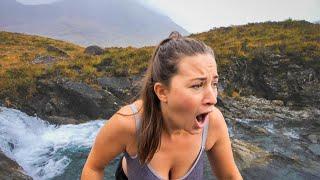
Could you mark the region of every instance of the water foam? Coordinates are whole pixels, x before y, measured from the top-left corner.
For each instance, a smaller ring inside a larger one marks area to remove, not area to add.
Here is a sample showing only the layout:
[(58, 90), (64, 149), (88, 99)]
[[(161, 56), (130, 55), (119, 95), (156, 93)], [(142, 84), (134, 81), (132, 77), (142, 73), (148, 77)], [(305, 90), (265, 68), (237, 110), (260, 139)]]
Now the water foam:
[(92, 145), (98, 130), (101, 128), (105, 121), (101, 120), (97, 120), (82, 124), (76, 125), (63, 125), (59, 126), (51, 125), (39, 118), (30, 116), (17, 110), (3, 107), (0, 107), (0, 148), (7, 156), (16, 161), (26, 172), (29, 175), (35, 179), (46, 179), (54, 177), (63, 173), (65, 168), (66, 168), (72, 160), (63, 152), (70, 150), (70, 148), (78, 149), (81, 148), (90, 148)]

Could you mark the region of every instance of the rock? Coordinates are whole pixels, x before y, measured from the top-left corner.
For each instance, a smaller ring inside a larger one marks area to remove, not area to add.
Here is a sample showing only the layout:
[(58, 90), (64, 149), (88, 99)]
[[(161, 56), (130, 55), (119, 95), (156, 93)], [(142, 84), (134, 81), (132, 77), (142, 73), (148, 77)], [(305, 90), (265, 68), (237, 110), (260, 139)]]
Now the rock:
[[(96, 119), (102, 113), (102, 109), (103, 109), (100, 103), (102, 103), (108, 99), (104, 99), (104, 96), (89, 86), (83, 83), (68, 81), (65, 82), (60, 82), (59, 84), (60, 88), (60, 92), (63, 92), (63, 96), (66, 100), (67, 98), (69, 110), (71, 110), (74, 112), (80, 112), (88, 117)], [(114, 105), (115, 99), (109, 99), (108, 98), (109, 102), (105, 102), (105, 104), (108, 104), (108, 107), (103, 107), (110, 110), (114, 109)]]
[(26, 175), (22, 168), (14, 161), (9, 158), (5, 155), (4, 155), (2, 151), (0, 149), (0, 179), (5, 180), (32, 180), (32, 178), (30, 176)]
[(102, 87), (104, 89), (107, 91), (109, 91), (118, 97), (126, 97), (131, 95), (130, 92), (131, 87), (132, 89), (132, 84), (128, 78), (129, 77), (105, 77), (101, 78), (98, 78), (97, 81)]
[(49, 115), (53, 114), (55, 110), (55, 109), (51, 103), (49, 101), (47, 104), (46, 102), (45, 109), (45, 113)]
[(94, 45), (90, 46), (89, 46), (85, 49), (84, 53), (90, 55), (100, 55), (104, 53), (104, 50), (98, 46)]
[(271, 103), (276, 106), (283, 106), (284, 104), (284, 102), (280, 100), (272, 100)]
[(141, 78), (143, 78), (139, 75), (135, 76), (127, 77), (106, 77), (98, 78), (97, 81), (101, 87), (107, 91), (109, 91), (113, 94), (119, 98), (124, 99), (122, 100), (126, 101), (132, 98), (139, 93), (140, 89)]
[(266, 151), (258, 147), (246, 142), (236, 139), (235, 138), (232, 142), (232, 147), (234, 155), (235, 160), (239, 169), (240, 170), (248, 168), (254, 166), (260, 166), (264, 165), (268, 163), (268, 157), (270, 154)]
[(51, 56), (47, 55), (43, 56), (39, 55), (36, 55), (35, 59), (31, 62), (34, 64), (41, 64), (39, 63), (47, 64), (51, 64), (57, 61), (57, 59)]
[(48, 47), (47, 45), (47, 50), (48, 52), (52, 52), (58, 55), (58, 56), (67, 57), (69, 56), (66, 52), (58, 48), (51, 45), (49, 45)]
[(308, 149), (314, 154), (320, 156), (320, 144), (312, 144), (308, 146)]
[(52, 124), (58, 125), (67, 124), (79, 124), (81, 121), (71, 118), (64, 117), (54, 116), (49, 116), (48, 118), (47, 116), (47, 121)]
[(110, 118), (120, 106), (124, 104), (123, 97), (119, 98), (115, 96), (111, 93), (97, 87), (96, 89), (93, 88), (84, 83), (76, 82), (66, 79), (60, 79), (56, 81), (37, 81), (37, 93), (25, 101), (22, 101), (19, 109), (31, 116), (37, 115), (39, 117), (52, 123), (64, 124), (69, 123), (78, 123), (100, 118), (105, 119)]
[(311, 134), (306, 137), (314, 144), (318, 143), (319, 141), (320, 143), (320, 134)]
[(108, 71), (111, 67), (112, 69), (112, 59), (110, 58), (106, 58), (100, 61), (102, 62), (96, 65), (94, 65), (95, 69), (96, 67), (98, 72), (104, 71)]
[(242, 96), (254, 95), (258, 97), (262, 97), (269, 100), (278, 100), (273, 102), (276, 105), (282, 106), (282, 100), (284, 105), (288, 105), (302, 107), (306, 106), (320, 108), (320, 79), (319, 70), (313, 65), (314, 61), (295, 61), (295, 57), (281, 54), (274, 54), (270, 51), (266, 49), (257, 49), (254, 53), (252, 51), (253, 59), (241, 58), (234, 57), (228, 66), (223, 64), (219, 65), (220, 73), (224, 78), (221, 81), (225, 94), (231, 95), (235, 91), (239, 93)]
[(256, 130), (257, 134), (262, 134), (267, 135), (268, 133), (266, 129), (259, 127), (258, 127), (254, 130)]

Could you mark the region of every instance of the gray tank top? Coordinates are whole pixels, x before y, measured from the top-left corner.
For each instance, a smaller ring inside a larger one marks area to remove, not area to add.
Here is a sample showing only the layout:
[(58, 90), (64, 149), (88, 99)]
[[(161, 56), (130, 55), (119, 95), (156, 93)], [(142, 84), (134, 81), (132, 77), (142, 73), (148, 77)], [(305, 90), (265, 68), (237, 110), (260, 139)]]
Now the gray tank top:
[[(151, 180), (166, 179), (157, 174), (157, 173), (149, 164), (141, 165), (137, 156), (131, 157), (127, 152), (123, 152), (127, 162), (127, 176), (129, 180)], [(179, 179), (190, 180), (198, 180), (203, 179), (204, 164), (205, 146), (208, 128), (208, 123), (206, 123), (202, 132), (202, 137), (201, 148), (199, 153), (194, 163), (191, 168), (184, 176), (179, 178)], [(137, 113), (137, 109), (135, 105), (134, 104), (130, 104), (131, 109), (135, 115), (134, 116), (136, 124), (136, 128), (138, 132), (141, 126), (141, 121), (140, 117), (135, 113)]]

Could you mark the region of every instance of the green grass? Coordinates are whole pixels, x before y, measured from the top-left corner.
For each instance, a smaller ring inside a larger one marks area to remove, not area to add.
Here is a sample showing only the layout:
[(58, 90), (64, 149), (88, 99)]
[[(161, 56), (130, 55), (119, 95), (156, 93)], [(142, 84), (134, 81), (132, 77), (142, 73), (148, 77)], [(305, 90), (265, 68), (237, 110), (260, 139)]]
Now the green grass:
[[(84, 54), (84, 48), (70, 43), (43, 37), (7, 32), (0, 32), (0, 100), (8, 97), (13, 98), (27, 98), (32, 96), (36, 91), (36, 83), (39, 78), (55, 80), (60, 77), (66, 77), (78, 81), (85, 82), (95, 87), (96, 77), (109, 76), (113, 76), (130, 75), (139, 73), (147, 68), (147, 64), (152, 54), (154, 47), (132, 48), (134, 47), (122, 48), (106, 48), (104, 54), (97, 56), (92, 56)], [(245, 60), (251, 61), (259, 57), (262, 51), (269, 51), (274, 54), (279, 54), (287, 56), (290, 60), (309, 63), (312, 67), (320, 69), (320, 25), (311, 23), (304, 21), (294, 21), (290, 19), (282, 22), (253, 23), (241, 26), (235, 26), (219, 28), (197, 34), (190, 35), (190, 37), (201, 40), (214, 49), (219, 68), (227, 68), (235, 57)], [(60, 60), (51, 65), (45, 64), (32, 64), (32, 62), (37, 55), (45, 56), (49, 55)], [(49, 44), (60, 49), (67, 53), (68, 57), (59, 57), (59, 55), (46, 49)]]

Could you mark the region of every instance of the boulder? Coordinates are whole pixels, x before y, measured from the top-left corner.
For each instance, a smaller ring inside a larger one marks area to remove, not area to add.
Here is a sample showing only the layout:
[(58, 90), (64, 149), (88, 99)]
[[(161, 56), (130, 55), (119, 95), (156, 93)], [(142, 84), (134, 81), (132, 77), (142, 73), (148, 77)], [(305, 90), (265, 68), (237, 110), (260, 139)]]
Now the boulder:
[(107, 119), (124, 103), (122, 99), (118, 98), (108, 91), (101, 89), (95, 89), (84, 83), (80, 82), (76, 82), (66, 79), (60, 79), (55, 82), (53, 81), (38, 81), (37, 89), (37, 93), (29, 99), (27, 101), (21, 102), (22, 106), (21, 110), (32, 116), (36, 115), (41, 118), (55, 124), (69, 124), (67, 123), (75, 124), (95, 119)]
[(101, 47), (94, 45), (90, 46), (89, 46), (85, 49), (84, 53), (90, 55), (100, 55), (104, 53), (104, 51)]
[(47, 46), (47, 51), (50, 52), (52, 52), (59, 56), (64, 57), (68, 57), (69, 55), (64, 51), (54, 46), (50, 45)]
[(26, 175), (22, 168), (14, 161), (9, 158), (0, 150), (0, 179), (5, 180), (32, 180), (32, 178), (30, 176)]
[(221, 79), (222, 88), (226, 94), (230, 95), (235, 92), (243, 96), (253, 95), (271, 100), (278, 100), (272, 103), (281, 106), (282, 104), (286, 105), (302, 107), (306, 106), (320, 108), (320, 78), (319, 71), (313, 64), (316, 60), (305, 61), (301, 60), (297, 61), (297, 57), (293, 57), (281, 54), (274, 54), (270, 51), (266, 49), (261, 49), (251, 54), (255, 55), (251, 59), (244, 57), (233, 57), (228, 65), (221, 64), (219, 67), (220, 75), (225, 78)]
[(125, 101), (129, 100), (135, 96), (139, 94), (138, 93), (140, 89), (139, 84), (140, 86), (141, 77), (139, 76), (134, 76), (130, 77), (106, 77), (98, 78), (97, 81), (100, 86), (107, 91), (111, 92), (113, 94), (119, 98), (123, 99)]

